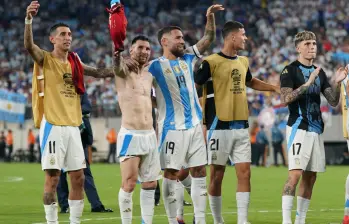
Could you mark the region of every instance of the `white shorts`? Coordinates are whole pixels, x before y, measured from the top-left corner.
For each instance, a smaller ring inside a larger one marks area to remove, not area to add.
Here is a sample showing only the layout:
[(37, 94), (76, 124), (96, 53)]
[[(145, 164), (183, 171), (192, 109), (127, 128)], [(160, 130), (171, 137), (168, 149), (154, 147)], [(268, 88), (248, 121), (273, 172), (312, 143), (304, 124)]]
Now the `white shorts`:
[(138, 180), (141, 182), (148, 182), (157, 180), (161, 179), (161, 172), (159, 154), (157, 147), (157, 141), (156, 134), (154, 130), (129, 130), (122, 127), (121, 128), (118, 134), (117, 147), (117, 155), (120, 159), (120, 162), (124, 162), (126, 159), (131, 158), (136, 156), (140, 156), (141, 160), (139, 167), (138, 176)]
[(249, 133), (247, 128), (245, 129), (218, 130), (208, 130), (207, 135), (208, 164), (212, 164), (225, 166), (229, 158), (234, 164), (239, 163), (251, 163), (251, 145)]
[(159, 147), (160, 149), (160, 160), (162, 169), (172, 169), (179, 170), (184, 167), (187, 168), (205, 165), (207, 164), (207, 153), (203, 134), (201, 124), (199, 124), (194, 127), (189, 129), (181, 130), (164, 130), (158, 134), (161, 138)]
[(323, 140), (322, 135), (314, 132), (309, 132), (304, 130), (292, 128), (287, 125), (286, 130), (287, 146), (288, 152), (288, 156), (289, 170), (299, 169), (301, 170), (315, 172), (325, 172), (326, 166), (325, 152)]
[(40, 141), (42, 156), (41, 158), (42, 170), (54, 169), (68, 171), (80, 170), (81, 169), (86, 168), (86, 164), (85, 157), (80, 134), (80, 131), (78, 127), (68, 126), (56, 126), (49, 123), (43, 117), (40, 127)]

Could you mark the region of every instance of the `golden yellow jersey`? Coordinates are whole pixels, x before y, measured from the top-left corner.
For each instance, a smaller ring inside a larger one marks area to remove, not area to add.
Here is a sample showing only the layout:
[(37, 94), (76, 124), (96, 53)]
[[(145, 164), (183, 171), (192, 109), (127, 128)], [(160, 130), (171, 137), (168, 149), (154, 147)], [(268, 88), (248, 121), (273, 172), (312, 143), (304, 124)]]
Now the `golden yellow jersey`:
[[(69, 62), (65, 63), (52, 56), (50, 52), (43, 51), (44, 53), (44, 63), (41, 69), (44, 77), (44, 83), (43, 112), (46, 120), (53, 125), (64, 126), (79, 126), (82, 121), (82, 116), (80, 100), (80, 95), (76, 93), (75, 87), (73, 83), (71, 66)], [(34, 98), (39, 98), (38, 92), (40, 92), (38, 82), (33, 82), (33, 98), (33, 102), (39, 102), (40, 100)], [(33, 107), (34, 119), (36, 127), (40, 120), (41, 121), (42, 117), (37, 107)], [(34, 72), (38, 71), (37, 64), (34, 67)], [(33, 79), (37, 77), (34, 73)]]

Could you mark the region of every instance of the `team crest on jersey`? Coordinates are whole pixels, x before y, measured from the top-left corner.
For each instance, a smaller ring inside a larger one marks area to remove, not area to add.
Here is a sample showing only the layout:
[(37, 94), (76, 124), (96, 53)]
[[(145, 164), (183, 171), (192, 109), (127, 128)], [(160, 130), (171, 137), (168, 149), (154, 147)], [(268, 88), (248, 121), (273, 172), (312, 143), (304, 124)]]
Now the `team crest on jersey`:
[(180, 73), (181, 71), (180, 72), (180, 67), (176, 65), (176, 66), (173, 67), (173, 69), (176, 73)]
[(172, 73), (173, 72), (169, 69), (166, 69), (165, 72), (166, 75), (171, 75)]
[(182, 61), (179, 61), (180, 66), (184, 71), (188, 71), (188, 67), (186, 63), (185, 62), (181, 60)]

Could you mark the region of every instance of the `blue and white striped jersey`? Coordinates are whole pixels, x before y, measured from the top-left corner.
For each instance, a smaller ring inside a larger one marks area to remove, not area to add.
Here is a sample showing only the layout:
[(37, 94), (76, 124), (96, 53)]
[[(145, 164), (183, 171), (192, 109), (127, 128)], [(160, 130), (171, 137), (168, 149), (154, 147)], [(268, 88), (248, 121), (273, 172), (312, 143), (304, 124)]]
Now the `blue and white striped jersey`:
[(189, 52), (180, 57), (175, 60), (169, 60), (164, 57), (160, 57), (150, 62), (148, 70), (153, 76), (155, 80), (155, 85), (154, 83), (158, 114), (158, 126), (159, 130), (178, 130), (189, 129), (200, 123), (202, 119), (202, 111), (197, 94), (194, 81), (194, 72), (193, 72), (195, 63), (201, 56), (195, 44), (194, 46), (188, 48)]

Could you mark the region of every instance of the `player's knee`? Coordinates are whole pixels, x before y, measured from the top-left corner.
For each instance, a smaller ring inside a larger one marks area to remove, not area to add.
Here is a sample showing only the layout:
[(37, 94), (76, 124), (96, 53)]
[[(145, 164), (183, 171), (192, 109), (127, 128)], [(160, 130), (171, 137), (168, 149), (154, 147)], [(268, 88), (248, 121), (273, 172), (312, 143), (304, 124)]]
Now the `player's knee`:
[(55, 191), (59, 182), (60, 176), (60, 171), (58, 170), (46, 170), (46, 175), (45, 186), (46, 190), (49, 190), (51, 192)]
[(142, 185), (142, 189), (147, 190), (152, 190), (156, 189), (157, 185), (157, 181), (152, 181), (150, 182), (143, 182)]
[(211, 165), (211, 169), (210, 182), (216, 186), (217, 185), (221, 185), (222, 181), (224, 176), (225, 168), (224, 166), (216, 166), (212, 167)]
[(124, 184), (123, 183), (122, 187), (124, 191), (129, 193), (133, 192), (136, 186), (137, 182), (138, 181), (133, 179), (130, 179), (126, 180)]
[(79, 173), (74, 173), (74, 175), (71, 175), (71, 184), (73, 189), (83, 189), (84, 185), (85, 177), (83, 172), (77, 172)]
[(164, 172), (164, 177), (167, 179), (173, 180), (177, 180), (177, 176), (178, 170), (170, 169), (165, 169)]
[(249, 167), (247, 167), (243, 169), (239, 169), (237, 172), (237, 177), (239, 181), (250, 180), (251, 175), (251, 171), (250, 171)]
[(189, 169), (184, 169), (180, 170), (177, 174), (177, 176), (178, 180), (182, 181), (184, 180), (188, 177), (189, 173)]
[(303, 172), (302, 170), (292, 170), (290, 171), (289, 172), (288, 183), (291, 185), (297, 185), (301, 176), (302, 176)]
[(306, 181), (306, 184), (311, 185), (311, 186), (315, 184), (317, 178), (317, 174), (314, 172), (304, 172), (302, 178), (305, 183)]
[(199, 166), (191, 168), (191, 173), (192, 177), (197, 178), (202, 177), (206, 177), (206, 167), (204, 166)]

